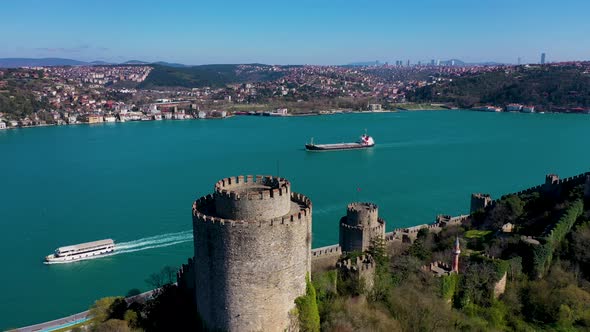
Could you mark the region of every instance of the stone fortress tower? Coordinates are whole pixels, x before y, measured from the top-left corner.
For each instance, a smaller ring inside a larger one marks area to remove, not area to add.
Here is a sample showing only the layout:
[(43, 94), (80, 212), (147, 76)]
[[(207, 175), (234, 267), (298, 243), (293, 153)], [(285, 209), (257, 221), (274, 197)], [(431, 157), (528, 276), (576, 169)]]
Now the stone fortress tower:
[(311, 245), (312, 203), (306, 196), (292, 192), (290, 182), (283, 178), (267, 176), (239, 176), (222, 179), (215, 184), (213, 194), (202, 197), (193, 203), (194, 260), (195, 292), (197, 309), (207, 328), (228, 331), (285, 331), (290, 325), (289, 312), (295, 307), (294, 300), (306, 292), (306, 276), (311, 270)]
[(340, 223), (340, 238), (339, 243), (343, 252), (364, 251), (370, 247), (371, 239), (378, 237), (384, 238), (385, 234), (385, 221), (378, 217), (378, 205), (371, 203), (356, 202), (348, 204), (347, 211), (347, 215), (341, 218)]
[(486, 194), (479, 193), (475, 193), (471, 195), (470, 212), (471, 213), (475, 212), (481, 209), (485, 209), (492, 203), (492, 199), (490, 195)]

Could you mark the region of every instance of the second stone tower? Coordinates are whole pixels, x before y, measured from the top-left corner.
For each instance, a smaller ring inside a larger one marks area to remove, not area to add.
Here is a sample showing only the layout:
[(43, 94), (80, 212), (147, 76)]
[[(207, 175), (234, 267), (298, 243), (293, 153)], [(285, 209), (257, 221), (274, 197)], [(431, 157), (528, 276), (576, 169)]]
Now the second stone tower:
[(372, 239), (376, 237), (384, 238), (385, 230), (385, 221), (378, 216), (378, 205), (371, 203), (356, 202), (348, 204), (347, 211), (347, 215), (341, 218), (340, 223), (340, 245), (343, 252), (362, 251), (366, 251), (370, 247)]

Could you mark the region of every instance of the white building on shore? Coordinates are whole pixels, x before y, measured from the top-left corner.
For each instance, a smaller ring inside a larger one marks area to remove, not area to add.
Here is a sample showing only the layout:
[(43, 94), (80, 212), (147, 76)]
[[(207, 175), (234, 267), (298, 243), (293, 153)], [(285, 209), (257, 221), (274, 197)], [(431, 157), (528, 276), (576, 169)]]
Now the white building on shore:
[(0, 130), (6, 129), (7, 127), (6, 123), (1, 121), (0, 122)]
[(506, 111), (509, 112), (518, 112), (522, 110), (524, 105), (518, 104), (511, 103), (513, 104), (508, 104), (506, 107)]

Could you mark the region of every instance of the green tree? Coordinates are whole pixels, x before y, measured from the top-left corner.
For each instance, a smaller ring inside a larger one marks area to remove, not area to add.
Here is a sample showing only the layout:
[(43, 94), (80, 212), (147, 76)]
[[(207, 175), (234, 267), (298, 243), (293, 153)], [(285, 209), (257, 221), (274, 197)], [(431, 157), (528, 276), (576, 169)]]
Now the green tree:
[(308, 332), (320, 332), (320, 319), (317, 302), (316, 296), (316, 292), (315, 288), (311, 282), (308, 274), (306, 277), (306, 294), (295, 299), (295, 303), (298, 311), (299, 317), (300, 327), (301, 331)]
[(109, 319), (111, 315), (111, 307), (114, 302), (119, 298), (117, 297), (106, 297), (98, 300), (91, 306), (89, 315), (99, 322), (103, 322)]

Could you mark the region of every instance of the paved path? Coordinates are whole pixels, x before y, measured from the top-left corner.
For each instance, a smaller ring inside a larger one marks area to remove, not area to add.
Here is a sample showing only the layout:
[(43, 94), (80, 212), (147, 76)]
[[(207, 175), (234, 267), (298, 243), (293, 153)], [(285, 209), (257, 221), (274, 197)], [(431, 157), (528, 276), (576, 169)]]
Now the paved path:
[[(88, 321), (90, 319), (89, 314), (89, 310), (72, 315), (54, 320), (25, 327), (20, 328), (12, 331), (19, 332), (48, 332), (53, 331), (71, 326)], [(155, 290), (151, 290), (137, 295), (126, 298), (126, 302), (130, 303), (138, 301), (142, 301), (150, 298)]]

